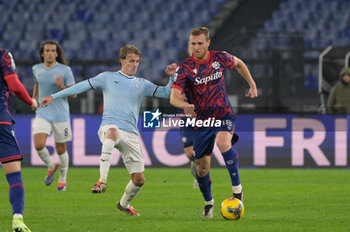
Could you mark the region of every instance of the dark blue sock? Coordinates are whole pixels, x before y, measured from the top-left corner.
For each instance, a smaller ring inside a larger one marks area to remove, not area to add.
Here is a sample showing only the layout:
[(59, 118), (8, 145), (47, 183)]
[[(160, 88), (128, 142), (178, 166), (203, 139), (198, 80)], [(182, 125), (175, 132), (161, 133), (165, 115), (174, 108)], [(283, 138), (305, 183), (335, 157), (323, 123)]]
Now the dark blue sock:
[(223, 157), (226, 165), (226, 167), (230, 175), (232, 186), (236, 186), (240, 184), (241, 183), (240, 181), (238, 167), (238, 155), (236, 151), (235, 151), (233, 147), (232, 146), (229, 150), (223, 153), (222, 154)]
[(21, 174), (21, 171), (13, 173), (7, 174), (6, 173), (6, 177), (9, 184), (9, 199), (12, 206), (13, 212), (13, 214), (23, 214), (24, 204), (24, 187)]
[(208, 174), (202, 177), (198, 177), (200, 176), (196, 175), (197, 182), (198, 180), (199, 187), (206, 202), (212, 200), (211, 187), (211, 180), (209, 172), (208, 173)]

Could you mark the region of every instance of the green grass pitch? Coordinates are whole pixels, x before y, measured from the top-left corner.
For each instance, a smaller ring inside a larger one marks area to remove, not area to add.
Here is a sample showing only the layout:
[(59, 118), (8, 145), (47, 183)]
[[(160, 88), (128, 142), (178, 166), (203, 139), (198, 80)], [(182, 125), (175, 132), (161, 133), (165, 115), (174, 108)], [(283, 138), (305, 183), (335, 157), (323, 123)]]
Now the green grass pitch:
[[(98, 168), (70, 168), (68, 175), (68, 187), (67, 192), (57, 192), (57, 172), (55, 182), (50, 187), (44, 186), (44, 177), (46, 170), (42, 168), (24, 168), (22, 172), (26, 191), (26, 202), (24, 216), (24, 220), (33, 232), (48, 231), (105, 231), (128, 232), (132, 231), (145, 232), (171, 232), (249, 231), (279, 231), (283, 232), (288, 231), (318, 232), (323, 231), (350, 231), (350, 170), (330, 169), (315, 169), (311, 170), (301, 169), (240, 169), (241, 180), (245, 191), (245, 214), (239, 221), (228, 221), (221, 217), (219, 210), (221, 201), (231, 196), (231, 190), (229, 177), (225, 168), (211, 169), (212, 189), (215, 205), (214, 220), (201, 220), (201, 215), (204, 204), (200, 191), (192, 188), (193, 179), (188, 168), (146, 168), (146, 183), (136, 198), (132, 201), (132, 205), (139, 211), (142, 217), (130, 217), (116, 209), (116, 203), (120, 198), (129, 179), (127, 171), (122, 168), (112, 168), (110, 172), (107, 192), (101, 195), (92, 194), (90, 190), (94, 183), (98, 180), (99, 172)], [(8, 198), (8, 184), (3, 174), (0, 183), (0, 231), (11, 231), (11, 208)]]

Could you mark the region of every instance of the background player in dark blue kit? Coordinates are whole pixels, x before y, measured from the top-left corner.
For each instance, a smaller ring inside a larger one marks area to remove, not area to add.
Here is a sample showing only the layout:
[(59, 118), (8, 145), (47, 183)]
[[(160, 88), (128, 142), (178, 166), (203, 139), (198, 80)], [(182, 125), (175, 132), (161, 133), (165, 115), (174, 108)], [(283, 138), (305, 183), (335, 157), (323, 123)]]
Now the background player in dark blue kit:
[[(190, 115), (197, 120), (205, 120), (214, 118), (221, 121), (221, 126), (208, 128), (200, 127), (195, 127), (193, 131), (193, 137), (194, 157), (196, 164), (198, 184), (205, 200), (205, 206), (202, 215), (203, 218), (213, 218), (214, 201), (211, 192), (211, 180), (209, 172), (212, 152), (215, 141), (223, 157), (231, 178), (233, 195), (237, 198), (243, 200), (243, 193), (238, 171), (238, 154), (233, 148), (231, 143), (234, 132), (235, 115), (228, 99), (224, 82), (224, 70), (227, 68), (232, 69), (235, 67), (240, 74), (245, 78), (250, 87), (246, 97), (253, 98), (257, 97), (257, 90), (256, 85), (247, 67), (244, 62), (229, 53), (218, 51), (207, 51), (210, 44), (209, 32), (206, 26), (192, 29), (189, 40), (189, 46), (193, 55), (180, 64), (177, 73), (177, 79), (173, 86), (170, 101), (172, 105), (183, 109), (185, 113)], [(187, 102), (181, 97), (182, 91), (191, 96), (191, 100)]]
[(31, 99), (28, 93), (21, 82), (19, 80), (15, 71), (15, 63), (10, 53), (6, 50), (0, 49), (0, 61), (1, 65), (0, 80), (0, 160), (8, 182), (9, 184), (9, 197), (13, 212), (13, 218), (12, 227), (13, 231), (30, 231), (23, 222), (24, 196), (24, 187), (21, 172), (21, 164), (22, 156), (15, 137), (13, 129), (14, 120), (12, 118), (9, 109), (10, 90), (20, 99), (30, 105), (33, 110), (37, 110), (38, 104), (35, 99)]

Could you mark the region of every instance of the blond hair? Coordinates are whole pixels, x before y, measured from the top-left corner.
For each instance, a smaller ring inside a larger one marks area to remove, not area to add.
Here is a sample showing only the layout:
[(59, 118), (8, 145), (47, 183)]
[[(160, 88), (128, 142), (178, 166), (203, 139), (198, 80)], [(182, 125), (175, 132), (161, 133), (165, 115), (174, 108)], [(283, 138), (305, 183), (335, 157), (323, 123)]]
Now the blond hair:
[(191, 31), (190, 35), (197, 36), (202, 35), (200, 34), (204, 34), (206, 38), (207, 42), (210, 38), (209, 37), (209, 29), (206, 27), (195, 27), (197, 28), (193, 28)]
[(140, 56), (141, 59), (141, 51), (133, 45), (126, 45), (121, 48), (120, 49), (120, 57), (118, 58), (122, 59), (126, 59), (127, 54), (129, 53), (133, 53)]

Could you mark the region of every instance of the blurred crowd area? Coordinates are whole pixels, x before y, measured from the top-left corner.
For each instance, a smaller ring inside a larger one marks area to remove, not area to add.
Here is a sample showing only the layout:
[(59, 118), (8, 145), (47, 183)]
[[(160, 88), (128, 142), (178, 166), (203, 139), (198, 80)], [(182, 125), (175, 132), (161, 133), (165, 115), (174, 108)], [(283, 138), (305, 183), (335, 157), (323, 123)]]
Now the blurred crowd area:
[[(94, 76), (103, 71), (115, 71), (120, 68), (118, 60), (120, 46), (127, 44), (135, 44), (142, 52), (142, 61), (137, 75), (159, 84), (167, 84), (167, 79), (164, 75), (164, 69), (170, 62), (179, 62), (187, 57), (187, 43), (189, 31), (196, 26), (208, 26), (211, 33), (211, 49), (227, 51), (242, 59), (248, 66), (257, 83), (260, 97), (256, 100), (246, 100), (243, 96), (248, 87), (236, 71), (227, 71), (226, 76), (227, 89), (232, 104), (237, 112), (249, 112), (270, 113), (317, 112), (320, 104), (319, 91), (319, 55), (329, 46), (350, 48), (350, 0), (168, 0), (13, 0), (0, 2), (0, 47), (10, 50), (16, 62), (18, 75), (30, 93), (34, 84), (32, 65), (39, 62), (37, 51), (41, 42), (48, 39), (58, 40), (63, 47), (77, 82)], [(71, 112), (75, 114), (84, 113), (99, 113), (102, 100), (101, 92), (93, 91), (83, 94), (71, 102)], [(153, 100), (145, 98), (144, 108), (169, 107), (166, 100)], [(17, 100), (12, 111), (19, 113), (30, 113), (29, 109)], [(338, 78), (338, 66), (344, 65), (342, 59), (331, 74), (329, 85), (333, 85)]]

